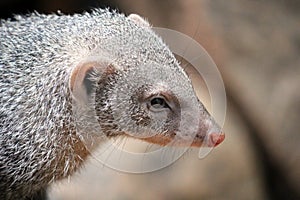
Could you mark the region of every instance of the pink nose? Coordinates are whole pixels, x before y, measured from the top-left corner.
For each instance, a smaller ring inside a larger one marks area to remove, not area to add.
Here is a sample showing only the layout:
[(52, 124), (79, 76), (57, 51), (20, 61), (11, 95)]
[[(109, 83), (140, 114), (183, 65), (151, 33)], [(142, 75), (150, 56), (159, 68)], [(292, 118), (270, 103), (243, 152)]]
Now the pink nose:
[(213, 146), (215, 147), (216, 146), (222, 142), (223, 142), (224, 138), (225, 140), (225, 135), (222, 131), (222, 133), (210, 133), (210, 137), (212, 145)]

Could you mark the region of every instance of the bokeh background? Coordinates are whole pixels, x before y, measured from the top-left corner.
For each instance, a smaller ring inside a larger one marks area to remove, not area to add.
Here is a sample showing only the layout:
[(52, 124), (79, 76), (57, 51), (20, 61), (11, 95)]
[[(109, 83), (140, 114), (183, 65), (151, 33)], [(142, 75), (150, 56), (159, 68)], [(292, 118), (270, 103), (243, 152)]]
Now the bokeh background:
[[(0, 0), (0, 15), (1, 19), (11, 18), (14, 14), (26, 14), (34, 10), (45, 13), (52, 13), (60, 10), (64, 13), (80, 12), (96, 7), (111, 7), (127, 14), (137, 13), (148, 19), (153, 26), (162, 27), (176, 30), (186, 34), (198, 41), (210, 54), (218, 66), (224, 80), (227, 94), (227, 114), (224, 129), (227, 134), (225, 141), (203, 160), (198, 159), (198, 151), (194, 149), (171, 166), (159, 171), (146, 174), (136, 175), (117, 172), (97, 163), (91, 159), (83, 169), (73, 177), (55, 184), (50, 188), (48, 196), (52, 200), (103, 199), (205, 199), (223, 200), (227, 199), (258, 200), (262, 199), (279, 200), (285, 199), (289, 200), (300, 199), (300, 15), (300, 0), (229, 0), (113, 0), (109, 1), (93, 0)], [(145, 145), (139, 142), (132, 145)]]

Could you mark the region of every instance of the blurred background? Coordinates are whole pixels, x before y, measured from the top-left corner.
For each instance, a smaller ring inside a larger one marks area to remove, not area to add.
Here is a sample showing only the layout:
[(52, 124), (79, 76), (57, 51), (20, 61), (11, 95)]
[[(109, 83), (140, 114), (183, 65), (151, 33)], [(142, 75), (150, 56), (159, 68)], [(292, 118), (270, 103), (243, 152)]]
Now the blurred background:
[(228, 199), (259, 200), (263, 199), (286, 200), (300, 199), (300, 63), (300, 0), (233, 0), (229, 1), (219, 0), (138, 0), (33, 0), (0, 0), (0, 15), (1, 19), (11, 18), (15, 14), (26, 14), (34, 10), (44, 13), (52, 13), (60, 10), (65, 13), (81, 12), (96, 7), (108, 7), (116, 9), (127, 14), (136, 13), (148, 19), (153, 26), (162, 27), (176, 30), (186, 34), (198, 41), (208, 52), (217, 64), (224, 80), (227, 94), (227, 114), (224, 129), (227, 134), (225, 141), (203, 160), (198, 159), (198, 152), (195, 148), (174, 164), (162, 170), (152, 173), (137, 175), (121, 173), (100, 165), (92, 160), (77, 174), (68, 180), (64, 180), (53, 185), (49, 191), (49, 200), (98, 199), (205, 199), (223, 200)]

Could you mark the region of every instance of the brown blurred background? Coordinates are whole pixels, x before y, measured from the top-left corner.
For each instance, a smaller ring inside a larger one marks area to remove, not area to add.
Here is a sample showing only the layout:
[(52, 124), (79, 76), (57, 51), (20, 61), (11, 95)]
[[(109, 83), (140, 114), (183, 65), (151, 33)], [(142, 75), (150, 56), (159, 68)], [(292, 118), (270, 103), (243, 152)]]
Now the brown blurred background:
[(10, 18), (14, 14), (25, 14), (35, 10), (45, 13), (51, 13), (60, 10), (64, 13), (80, 12), (96, 7), (111, 7), (127, 14), (132, 13), (137, 13), (148, 19), (153, 26), (163, 27), (177, 30), (190, 36), (202, 44), (217, 64), (224, 80), (227, 94), (228, 106), (225, 126), (226, 140), (212, 152), (209, 156), (202, 160), (197, 158), (198, 150), (192, 150), (184, 157), (171, 166), (157, 172), (139, 175), (125, 174), (109, 169), (91, 161), (76, 176), (53, 185), (49, 192), (50, 200), (97, 199), (213, 199), (218, 200), (229, 199), (258, 200), (262, 199), (279, 200), (285, 199), (289, 200), (300, 199), (300, 64), (300, 0), (282, 0), (278, 1), (264, 0), (163, 0), (114, 0), (110, 1), (92, 0), (0, 0), (0, 14), (2, 19)]

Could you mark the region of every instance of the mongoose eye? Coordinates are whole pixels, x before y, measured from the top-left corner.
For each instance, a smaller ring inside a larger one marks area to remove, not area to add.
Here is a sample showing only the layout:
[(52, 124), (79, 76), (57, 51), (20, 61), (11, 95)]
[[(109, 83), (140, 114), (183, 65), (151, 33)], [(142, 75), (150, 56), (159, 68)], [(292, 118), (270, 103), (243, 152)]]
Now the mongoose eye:
[(170, 108), (165, 99), (161, 97), (155, 97), (151, 99), (150, 102), (151, 108), (152, 108), (157, 110), (166, 108)]

